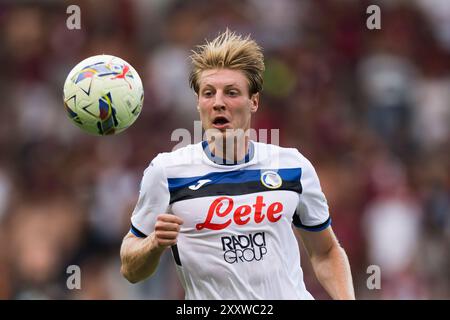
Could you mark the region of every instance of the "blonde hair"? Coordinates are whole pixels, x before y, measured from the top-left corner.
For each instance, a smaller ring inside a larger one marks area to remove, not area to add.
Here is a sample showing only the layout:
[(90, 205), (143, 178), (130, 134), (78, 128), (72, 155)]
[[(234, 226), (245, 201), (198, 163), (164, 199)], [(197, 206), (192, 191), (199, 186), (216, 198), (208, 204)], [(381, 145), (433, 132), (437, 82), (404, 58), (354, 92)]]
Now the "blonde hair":
[(262, 91), (263, 85), (263, 73), (265, 69), (263, 56), (261, 47), (253, 40), (248, 36), (243, 39), (242, 36), (232, 32), (227, 27), (226, 31), (220, 34), (211, 42), (206, 41), (204, 45), (197, 46), (197, 50), (193, 50), (190, 57), (193, 67), (190, 73), (189, 80), (190, 87), (198, 94), (199, 92), (199, 78), (202, 72), (206, 70), (223, 68), (242, 71), (246, 77), (249, 83), (249, 93), (254, 94)]

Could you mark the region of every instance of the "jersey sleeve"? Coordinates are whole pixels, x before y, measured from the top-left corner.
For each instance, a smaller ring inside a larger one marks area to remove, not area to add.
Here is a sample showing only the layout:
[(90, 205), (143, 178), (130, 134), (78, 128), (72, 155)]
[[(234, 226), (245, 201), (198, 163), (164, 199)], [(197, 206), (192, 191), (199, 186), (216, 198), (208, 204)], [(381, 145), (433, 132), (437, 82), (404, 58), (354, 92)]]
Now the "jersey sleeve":
[(296, 211), (293, 217), (293, 224), (298, 228), (304, 229), (308, 231), (321, 231), (327, 228), (331, 223), (331, 218), (329, 213), (329, 209), (326, 198), (321, 188), (318, 176), (313, 166), (309, 160), (302, 156), (302, 172), (300, 180), (301, 180), (302, 192), (299, 196), (299, 200)]
[(164, 168), (159, 162), (157, 156), (145, 170), (141, 182), (138, 200), (131, 217), (131, 231), (135, 236), (142, 237), (148, 236), (154, 229), (157, 215), (167, 212), (169, 206), (170, 196), (168, 188), (168, 183)]

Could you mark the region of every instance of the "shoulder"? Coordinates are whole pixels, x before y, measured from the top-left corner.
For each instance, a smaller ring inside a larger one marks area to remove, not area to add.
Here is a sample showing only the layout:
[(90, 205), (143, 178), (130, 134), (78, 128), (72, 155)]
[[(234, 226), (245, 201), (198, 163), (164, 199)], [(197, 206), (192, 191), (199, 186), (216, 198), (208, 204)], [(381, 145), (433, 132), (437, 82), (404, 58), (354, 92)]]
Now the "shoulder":
[(201, 153), (200, 152), (202, 147), (198, 144), (190, 144), (170, 152), (166, 152), (160, 153), (152, 160), (149, 166), (153, 166), (163, 168), (165, 169), (173, 167), (192, 164), (200, 158)]
[(159, 153), (148, 165), (143, 172), (143, 178), (141, 184), (141, 188), (150, 187), (154, 188), (158, 184), (164, 187), (167, 187), (168, 178), (178, 177), (189, 171), (187, 168), (192, 166), (192, 164), (196, 162), (198, 157), (198, 150), (199, 146), (195, 145), (189, 145), (170, 152)]
[(280, 166), (299, 167), (309, 167), (311, 164), (309, 160), (296, 148), (283, 147), (271, 144), (262, 143), (258, 142), (253, 142), (257, 151), (262, 157), (266, 157), (274, 161), (278, 161)]

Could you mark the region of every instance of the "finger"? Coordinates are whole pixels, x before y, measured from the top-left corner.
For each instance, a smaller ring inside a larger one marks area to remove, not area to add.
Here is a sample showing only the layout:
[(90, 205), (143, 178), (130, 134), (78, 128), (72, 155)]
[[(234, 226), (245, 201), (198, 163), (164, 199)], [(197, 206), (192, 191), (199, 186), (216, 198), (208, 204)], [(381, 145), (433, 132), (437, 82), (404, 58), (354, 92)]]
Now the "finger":
[(157, 245), (160, 247), (167, 247), (172, 246), (176, 244), (177, 244), (177, 240), (175, 239), (170, 240), (162, 239), (157, 239)]
[(155, 230), (166, 231), (174, 231), (179, 232), (180, 230), (180, 225), (176, 223), (170, 222), (171, 223), (167, 222), (157, 221), (155, 225)]
[(171, 222), (179, 224), (183, 224), (183, 220), (179, 217), (172, 214), (162, 214), (157, 217), (157, 220), (167, 222)]
[(156, 231), (156, 236), (158, 239), (162, 239), (169, 240), (176, 239), (179, 233), (175, 231)]
[(161, 221), (174, 223), (179, 224), (183, 224), (183, 220), (179, 217), (174, 215), (168, 214), (164, 214), (166, 215), (160, 215), (158, 220)]

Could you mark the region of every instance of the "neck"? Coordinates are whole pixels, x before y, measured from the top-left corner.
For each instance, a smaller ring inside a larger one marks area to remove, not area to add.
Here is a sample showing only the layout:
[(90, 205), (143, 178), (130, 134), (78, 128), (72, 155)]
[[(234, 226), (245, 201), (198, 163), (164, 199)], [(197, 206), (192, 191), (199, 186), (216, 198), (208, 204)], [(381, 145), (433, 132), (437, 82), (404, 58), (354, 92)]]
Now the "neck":
[(221, 139), (208, 139), (209, 148), (213, 154), (217, 157), (224, 159), (226, 162), (235, 163), (242, 161), (245, 157), (249, 150), (249, 137), (245, 135), (241, 136), (235, 136), (227, 137), (225, 136)]

